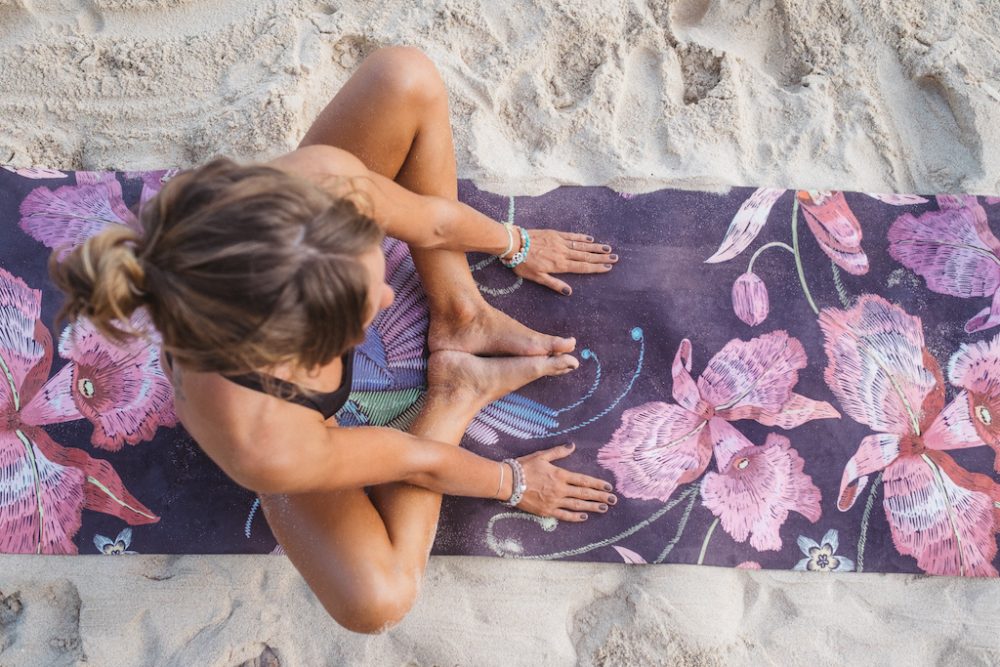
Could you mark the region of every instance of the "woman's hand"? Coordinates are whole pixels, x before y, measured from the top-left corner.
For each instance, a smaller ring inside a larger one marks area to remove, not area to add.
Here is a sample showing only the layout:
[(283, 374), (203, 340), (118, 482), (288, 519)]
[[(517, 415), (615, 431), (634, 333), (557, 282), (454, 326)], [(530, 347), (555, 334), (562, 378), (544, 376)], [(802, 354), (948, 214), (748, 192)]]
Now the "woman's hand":
[(539, 451), (516, 459), (522, 464), (526, 489), (522, 498), (516, 507), (527, 512), (545, 517), (553, 517), (559, 520), (578, 522), (586, 520), (588, 511), (603, 513), (618, 500), (609, 493), (613, 487), (608, 482), (589, 476), (564, 470), (552, 464), (553, 460), (569, 456), (574, 450), (574, 445), (570, 444)]
[(541, 229), (530, 230), (530, 246), (527, 260), (513, 269), (517, 275), (550, 288), (564, 295), (571, 295), (571, 288), (564, 282), (554, 277), (552, 273), (606, 273), (618, 260), (618, 256), (611, 253), (611, 247), (605, 244), (595, 243), (593, 237), (581, 234)]

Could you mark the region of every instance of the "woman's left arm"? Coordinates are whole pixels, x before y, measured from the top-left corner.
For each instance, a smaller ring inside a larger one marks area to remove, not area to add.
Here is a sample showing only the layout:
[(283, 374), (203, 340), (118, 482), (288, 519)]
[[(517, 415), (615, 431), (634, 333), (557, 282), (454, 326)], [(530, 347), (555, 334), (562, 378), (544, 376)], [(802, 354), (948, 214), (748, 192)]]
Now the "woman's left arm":
[[(367, 169), (362, 161), (346, 151), (328, 145), (311, 145), (288, 153), (267, 164), (312, 181), (337, 196), (358, 192), (371, 203), (373, 217), (388, 235), (404, 241), (414, 248), (441, 249), (499, 255), (508, 248), (511, 238), (503, 225), (463, 203), (446, 198), (416, 194), (385, 177)], [(550, 275), (554, 273), (606, 273), (617, 260), (609, 246), (595, 243), (592, 237), (582, 234), (543, 229), (531, 231), (531, 244), (527, 261), (518, 267), (517, 274), (565, 294), (569, 293), (568, 285)], [(520, 239), (514, 237), (513, 250), (520, 249)]]

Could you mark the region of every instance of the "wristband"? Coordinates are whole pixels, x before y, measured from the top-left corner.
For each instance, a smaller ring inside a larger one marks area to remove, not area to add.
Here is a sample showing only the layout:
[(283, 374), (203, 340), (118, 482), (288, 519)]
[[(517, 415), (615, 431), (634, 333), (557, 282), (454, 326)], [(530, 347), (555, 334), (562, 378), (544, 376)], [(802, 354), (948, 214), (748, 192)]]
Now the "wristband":
[(523, 470), (520, 463), (515, 459), (511, 458), (502, 461), (511, 465), (514, 476), (513, 487), (513, 491), (511, 497), (506, 501), (501, 501), (504, 505), (515, 506), (521, 501), (526, 488)]
[(513, 224), (509, 222), (504, 222), (506, 223), (502, 223), (507, 233), (508, 237), (508, 244), (506, 248), (498, 257), (504, 257), (509, 254), (510, 254), (513, 248), (514, 238), (512, 228), (513, 228)]
[(522, 242), (522, 248), (516, 253), (514, 255), (508, 263), (501, 258), (501, 263), (507, 268), (513, 268), (527, 260), (530, 247), (530, 237), (527, 231), (524, 227), (520, 227), (519, 229)]
[(498, 484), (498, 488), (493, 497), (495, 499), (499, 499), (499, 495), (500, 495), (503, 483), (504, 475), (504, 465), (502, 462), (498, 462), (501, 472), (500, 476), (500, 480)]

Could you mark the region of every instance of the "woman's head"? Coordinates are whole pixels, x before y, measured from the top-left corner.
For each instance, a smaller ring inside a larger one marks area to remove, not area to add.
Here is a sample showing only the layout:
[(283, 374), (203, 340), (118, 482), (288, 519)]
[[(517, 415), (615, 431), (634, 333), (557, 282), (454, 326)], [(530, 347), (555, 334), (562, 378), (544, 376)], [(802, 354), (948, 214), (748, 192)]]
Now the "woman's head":
[(133, 334), (127, 321), (137, 307), (146, 306), (167, 350), (181, 363), (195, 370), (231, 373), (289, 363), (307, 369), (328, 363), (364, 337), (364, 327), (392, 298), (391, 288), (384, 284), (384, 262), (379, 247), (384, 232), (348, 197), (339, 197), (282, 171), (259, 165), (243, 166), (221, 157), (198, 169), (177, 174), (139, 213), (141, 233), (121, 225), (94, 236), (59, 262), (55, 253), (49, 264), (53, 279), (68, 297), (58, 317), (72, 320), (84, 315), (104, 334), (117, 339)]

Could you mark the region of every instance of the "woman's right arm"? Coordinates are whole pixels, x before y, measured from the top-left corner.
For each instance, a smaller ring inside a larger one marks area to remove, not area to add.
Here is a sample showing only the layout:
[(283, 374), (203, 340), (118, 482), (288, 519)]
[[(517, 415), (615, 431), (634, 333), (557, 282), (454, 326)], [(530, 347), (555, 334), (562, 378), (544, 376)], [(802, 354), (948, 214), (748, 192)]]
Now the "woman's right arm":
[[(470, 497), (507, 499), (513, 493), (511, 467), (504, 463), (503, 485), (497, 495), (501, 464), (450, 444), (415, 436), (392, 428), (378, 427), (332, 428), (316, 420), (303, 420), (294, 431), (259, 440), (254, 447), (245, 447), (242, 451), (230, 449), (228, 461), (216, 461), (237, 482), (256, 492), (290, 494), (358, 488), (392, 482), (405, 482), (444, 494)], [(582, 511), (594, 511), (597, 503), (608, 502), (611, 485), (603, 480), (563, 469), (551, 463), (556, 459), (567, 456), (574, 450), (570, 447), (559, 446), (520, 457), (528, 487), (518, 509), (567, 521), (579, 521)]]

